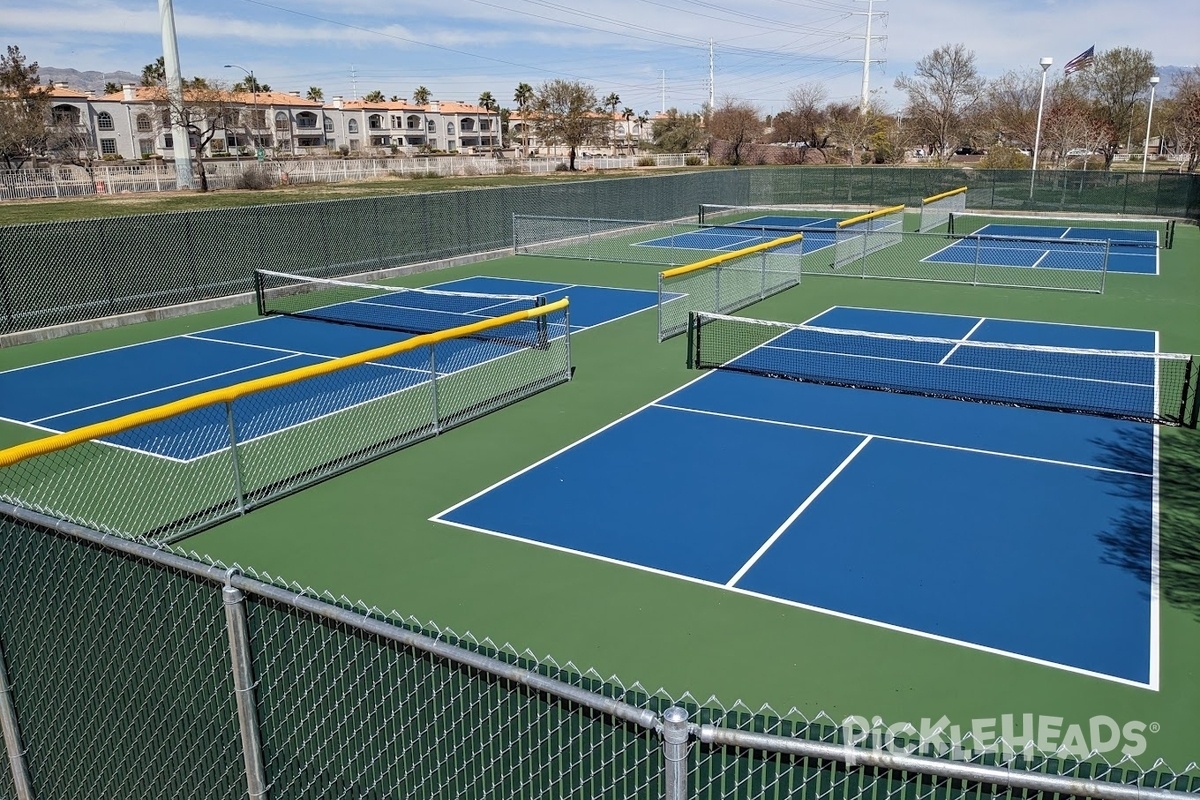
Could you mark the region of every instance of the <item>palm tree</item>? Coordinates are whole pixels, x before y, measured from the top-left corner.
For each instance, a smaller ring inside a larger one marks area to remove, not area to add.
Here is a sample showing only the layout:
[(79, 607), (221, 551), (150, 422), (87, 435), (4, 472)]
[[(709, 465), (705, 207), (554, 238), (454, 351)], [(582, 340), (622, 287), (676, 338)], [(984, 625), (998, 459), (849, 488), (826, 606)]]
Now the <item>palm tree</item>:
[(431, 99), (431, 92), (423, 84), (413, 91), (413, 102), (422, 108), (422, 136), (425, 142), (425, 146), (426, 150), (431, 149), (428, 134), (428, 122), (426, 116), (426, 109)]
[(363, 99), (365, 102), (372, 103), (380, 103), (385, 102), (385, 97), (382, 91), (377, 89), (366, 94)]
[(626, 146), (632, 153), (632, 148), (630, 144), (631, 136), (631, 121), (635, 115), (633, 108), (625, 107), (622, 112), (625, 123), (625, 140)]
[[(498, 110), (498, 103), (490, 91), (483, 91), (479, 97), (479, 105), (490, 114)], [(490, 149), (493, 157), (495, 153), (495, 136), (493, 133), (489, 140)], [(497, 128), (498, 126), (498, 118), (497, 120)]]
[(522, 82), (518, 86), (514, 94), (514, 100), (517, 104), (521, 117), (523, 140), (523, 152), (528, 158), (528, 130), (529, 124), (528, 111), (534, 99), (534, 89), (527, 83)]
[(603, 102), (604, 106), (611, 110), (612, 130), (612, 137), (614, 155), (616, 150), (616, 111), (617, 107), (620, 103), (620, 98), (618, 94), (613, 92), (606, 97)]
[(639, 125), (639, 144), (638, 149), (640, 149), (640, 141), (644, 135), (645, 127), (649, 120), (650, 114), (648, 110), (646, 110), (635, 118)]
[(320, 87), (310, 86), (305, 97), (308, 99), (315, 102), (323, 102), (323, 91)]

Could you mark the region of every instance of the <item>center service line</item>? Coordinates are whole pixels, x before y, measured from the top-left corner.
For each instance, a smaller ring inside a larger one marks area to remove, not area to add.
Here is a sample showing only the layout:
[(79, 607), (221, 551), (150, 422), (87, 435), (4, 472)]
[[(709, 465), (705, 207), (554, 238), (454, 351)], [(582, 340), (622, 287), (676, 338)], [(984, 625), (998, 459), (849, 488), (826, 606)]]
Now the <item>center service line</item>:
[(826, 478), (783, 523), (776, 530), (757, 551), (724, 586), (733, 587), (740, 580), (777, 540), (850, 463), (865, 447), (875, 437), (869, 434)]

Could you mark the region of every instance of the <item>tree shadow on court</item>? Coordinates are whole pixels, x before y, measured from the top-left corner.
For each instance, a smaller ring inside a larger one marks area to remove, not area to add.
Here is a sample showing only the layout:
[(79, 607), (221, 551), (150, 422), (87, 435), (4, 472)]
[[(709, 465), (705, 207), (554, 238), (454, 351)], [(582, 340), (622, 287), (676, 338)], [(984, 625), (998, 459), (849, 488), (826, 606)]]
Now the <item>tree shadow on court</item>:
[[(1160, 442), (1159, 483), (1159, 585), (1161, 599), (1190, 612), (1200, 621), (1200, 431), (1186, 430), (1163, 431)], [(1105, 547), (1104, 562), (1125, 569), (1146, 582), (1151, 579), (1152, 511), (1145, 502), (1145, 477), (1120, 473), (1104, 473), (1104, 477), (1120, 495), (1139, 500), (1126, 506), (1110, 530), (1104, 531), (1099, 538)], [(1144, 436), (1124, 430), (1116, 439), (1099, 442), (1105, 451), (1103, 465), (1131, 472), (1145, 473), (1147, 461)]]

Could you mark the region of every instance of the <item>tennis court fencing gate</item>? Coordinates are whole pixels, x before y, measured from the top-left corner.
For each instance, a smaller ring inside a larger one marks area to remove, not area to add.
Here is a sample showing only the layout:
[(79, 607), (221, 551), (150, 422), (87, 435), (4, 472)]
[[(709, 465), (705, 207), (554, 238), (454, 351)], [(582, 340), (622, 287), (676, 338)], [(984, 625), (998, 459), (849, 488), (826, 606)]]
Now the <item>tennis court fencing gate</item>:
[(1127, 757), (1114, 766), (1094, 754), (985, 747), (965, 736), (960, 751), (936, 757), (899, 751), (878, 737), (853, 746), (838, 723), (823, 713), (814, 718), (657, 692), (455, 633), (212, 561), (182, 550), (153, 547), (0, 503), (0, 720), (10, 769), (0, 771), (0, 799), (113, 797), (312, 798), (448, 797), (742, 799), (771, 797), (972, 800), (997, 797), (1091, 797), (1109, 800), (1184, 800), (1200, 793), (1200, 768), (1146, 770)]

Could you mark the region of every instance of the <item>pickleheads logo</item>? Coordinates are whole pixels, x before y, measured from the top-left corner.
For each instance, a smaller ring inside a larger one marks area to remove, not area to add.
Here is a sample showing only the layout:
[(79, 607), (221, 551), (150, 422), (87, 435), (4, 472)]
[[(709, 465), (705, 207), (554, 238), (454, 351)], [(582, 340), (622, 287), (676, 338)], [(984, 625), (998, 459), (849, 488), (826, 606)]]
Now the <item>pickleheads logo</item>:
[(1027, 713), (1020, 715), (1007, 714), (999, 717), (974, 719), (965, 725), (954, 723), (944, 716), (938, 719), (923, 718), (918, 725), (908, 722), (887, 724), (879, 717), (870, 718), (854, 715), (845, 718), (842, 724), (843, 742), (849, 745), (912, 755), (926, 755), (969, 761), (982, 754), (996, 754), (1009, 758), (1019, 755), (1052, 754), (1083, 759), (1098, 755), (1108, 758), (1137, 757), (1147, 750), (1147, 735), (1158, 733), (1159, 725), (1135, 720), (1122, 723), (1106, 715), (1096, 715), (1082, 722), (1068, 722), (1062, 717)]

